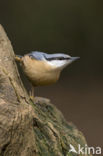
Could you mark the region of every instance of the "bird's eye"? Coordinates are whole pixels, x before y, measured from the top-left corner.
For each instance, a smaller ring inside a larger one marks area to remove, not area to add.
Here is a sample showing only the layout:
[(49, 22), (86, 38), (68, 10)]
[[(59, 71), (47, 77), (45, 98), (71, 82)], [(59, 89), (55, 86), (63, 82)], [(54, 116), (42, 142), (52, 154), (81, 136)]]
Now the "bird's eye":
[(69, 60), (69, 57), (58, 57), (58, 60)]
[(71, 58), (67, 57), (66, 58), (64, 57), (53, 57), (51, 58), (45, 58), (49, 61), (58, 60), (69, 60)]
[(58, 60), (65, 60), (65, 58), (63, 57), (59, 57)]

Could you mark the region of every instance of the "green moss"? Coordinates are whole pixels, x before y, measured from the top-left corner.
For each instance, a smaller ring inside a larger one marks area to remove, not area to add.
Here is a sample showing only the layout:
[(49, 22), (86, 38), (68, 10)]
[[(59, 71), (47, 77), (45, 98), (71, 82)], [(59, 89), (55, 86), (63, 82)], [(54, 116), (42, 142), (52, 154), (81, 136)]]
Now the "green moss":
[(64, 118), (60, 111), (57, 110), (55, 106), (47, 102), (41, 102), (43, 101), (32, 104), (34, 109), (35, 114), (34, 121), (34, 132), (36, 140), (36, 145), (38, 149), (37, 156), (77, 156), (77, 154), (73, 153), (69, 153), (70, 145), (71, 144), (72, 144), (76, 150), (79, 143), (82, 147), (83, 146), (87, 143), (86, 142), (83, 135), (77, 129), (73, 124), (67, 122)]

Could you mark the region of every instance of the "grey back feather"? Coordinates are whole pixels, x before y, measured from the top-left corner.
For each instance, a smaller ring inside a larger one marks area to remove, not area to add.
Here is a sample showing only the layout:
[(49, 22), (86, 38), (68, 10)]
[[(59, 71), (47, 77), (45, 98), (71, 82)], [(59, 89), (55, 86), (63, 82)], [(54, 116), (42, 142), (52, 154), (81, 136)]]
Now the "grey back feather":
[(62, 53), (50, 54), (49, 54), (42, 52), (34, 51), (28, 54), (31, 58), (34, 58), (38, 60), (56, 60), (57, 58), (61, 58), (66, 59), (70, 58), (70, 56)]

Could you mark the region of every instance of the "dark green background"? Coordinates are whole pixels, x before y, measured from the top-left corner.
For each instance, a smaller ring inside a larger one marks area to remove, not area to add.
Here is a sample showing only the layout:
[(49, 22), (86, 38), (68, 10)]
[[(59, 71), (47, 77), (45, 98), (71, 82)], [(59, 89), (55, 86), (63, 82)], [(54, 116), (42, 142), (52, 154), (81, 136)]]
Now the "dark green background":
[[(35, 50), (51, 53), (57, 53), (61, 52), (69, 54), (73, 56), (79, 56), (82, 58), (75, 62), (64, 70), (58, 83), (52, 86), (44, 87), (40, 87), (36, 89), (35, 94), (39, 96), (43, 96), (51, 99), (54, 104), (61, 110), (68, 121), (74, 122), (77, 126), (85, 135), (90, 146), (103, 146), (103, 1), (101, 0), (43, 0), (8, 0), (4, 0), (0, 2), (0, 22), (4, 27), (12, 43), (14, 50), (16, 54), (24, 54), (29, 52)], [(23, 78), (25, 84), (27, 84), (27, 79)]]

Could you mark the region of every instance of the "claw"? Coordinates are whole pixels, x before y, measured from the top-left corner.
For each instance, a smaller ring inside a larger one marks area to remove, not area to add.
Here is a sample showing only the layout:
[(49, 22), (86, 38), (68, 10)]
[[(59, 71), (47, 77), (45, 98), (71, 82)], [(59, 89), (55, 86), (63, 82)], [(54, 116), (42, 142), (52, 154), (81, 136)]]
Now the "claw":
[(34, 96), (30, 96), (30, 100), (33, 101), (34, 101)]

